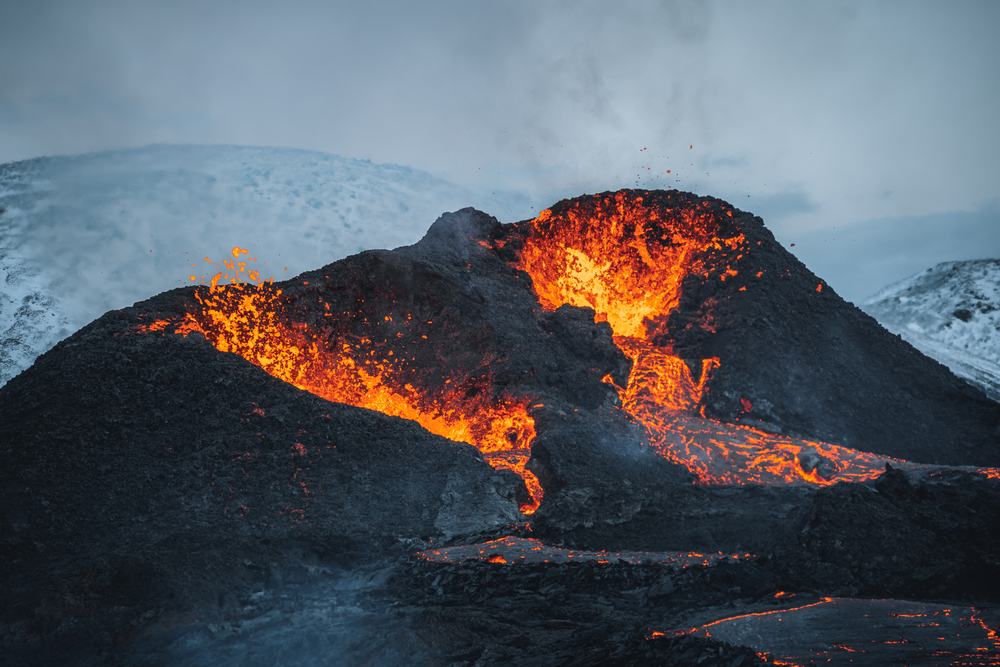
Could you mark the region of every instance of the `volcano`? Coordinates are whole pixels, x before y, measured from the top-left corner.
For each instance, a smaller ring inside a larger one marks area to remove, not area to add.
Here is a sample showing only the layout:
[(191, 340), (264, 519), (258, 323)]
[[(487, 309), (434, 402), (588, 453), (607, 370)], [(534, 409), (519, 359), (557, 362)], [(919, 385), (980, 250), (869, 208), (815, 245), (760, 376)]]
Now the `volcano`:
[[(885, 658), (903, 637), (913, 664), (998, 664), (995, 604), (1000, 594), (1000, 406), (852, 306), (774, 241), (761, 219), (717, 199), (673, 191), (628, 190), (564, 200), (532, 219), (508, 225), (472, 208), (442, 215), (418, 243), (390, 251), (366, 251), (283, 282), (263, 281), (238, 247), (225, 267), (236, 282), (181, 288), (106, 314), (43, 355), (0, 390), (3, 526), (2, 647), (20, 663), (123, 664), (735, 665), (842, 658), (876, 644)], [(761, 626), (798, 610), (802, 637), (840, 627), (844, 638), (784, 643), (740, 632), (748, 617)], [(863, 618), (959, 617), (950, 641), (935, 647), (921, 623), (886, 639), (885, 628)]]

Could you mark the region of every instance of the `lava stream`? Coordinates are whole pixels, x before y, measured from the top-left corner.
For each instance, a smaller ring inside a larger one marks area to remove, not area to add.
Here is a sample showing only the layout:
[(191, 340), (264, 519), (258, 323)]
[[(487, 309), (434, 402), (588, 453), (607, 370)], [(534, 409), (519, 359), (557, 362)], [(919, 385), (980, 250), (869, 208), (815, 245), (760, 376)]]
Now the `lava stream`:
[(435, 562), (459, 562), (484, 559), (492, 563), (508, 564), (519, 563), (555, 563), (578, 562), (619, 563), (641, 564), (650, 562), (673, 566), (681, 569), (692, 566), (708, 566), (722, 561), (735, 562), (757, 558), (751, 554), (705, 554), (692, 552), (588, 551), (551, 547), (536, 539), (507, 537), (482, 543), (426, 550), (415, 554), (420, 559)]
[(1000, 644), (995, 627), (999, 618), (991, 609), (888, 599), (860, 599), (824, 597), (813, 602), (792, 607), (769, 609), (722, 618), (699, 626), (670, 632), (654, 631), (647, 638), (689, 634), (753, 648), (766, 661), (774, 664), (802, 666), (820, 663), (838, 665), (903, 663), (907, 664), (1000, 665)]
[[(724, 281), (739, 274), (735, 266), (752, 249), (733, 223), (733, 209), (706, 202), (673, 208), (668, 197), (631, 191), (582, 198), (543, 211), (531, 224), (516, 266), (530, 274), (536, 295), (545, 310), (554, 310), (564, 304), (593, 308), (597, 320), (610, 323), (616, 344), (634, 361), (627, 387), (618, 389), (624, 410), (646, 426), (652, 447), (662, 455), (689, 468), (703, 484), (779, 483), (828, 485), (838, 481), (861, 481), (876, 478), (888, 464), (908, 470), (938, 469), (827, 444), (774, 435), (750, 427), (725, 424), (704, 417), (702, 401), (711, 372), (719, 366), (718, 358), (685, 360), (673, 352), (667, 327), (670, 315), (681, 299), (683, 279), (691, 274), (701, 279)], [(714, 334), (713, 322), (705, 320), (700, 326)], [(1000, 476), (1000, 470), (979, 470), (992, 477)]]
[[(247, 278), (246, 262), (225, 262), (235, 275), (214, 276), (209, 290), (202, 289), (194, 295), (203, 308), (174, 326), (173, 333), (201, 332), (219, 351), (239, 354), (273, 376), (323, 398), (415, 421), (434, 434), (476, 446), (494, 468), (514, 471), (523, 478), (532, 499), (520, 508), (524, 514), (534, 513), (542, 499), (542, 488), (534, 474), (525, 468), (535, 432), (527, 398), (490, 397), (488, 392), (471, 392), (467, 375), (447, 378), (435, 389), (415, 386), (408, 379), (409, 364), (401, 347), (367, 337), (353, 337), (351, 341), (331, 346), (319, 331), (291, 323), (282, 290), (273, 286), (273, 281), (262, 281), (256, 273)], [(170, 323), (161, 319), (137, 330), (146, 332), (163, 331)], [(403, 327), (413, 328), (413, 317), (381, 315), (387, 322), (397, 318)], [(217, 285), (222, 277), (233, 279), (233, 284)], [(428, 338), (413, 332), (408, 338), (420, 340)], [(246, 252), (234, 247), (234, 257)]]

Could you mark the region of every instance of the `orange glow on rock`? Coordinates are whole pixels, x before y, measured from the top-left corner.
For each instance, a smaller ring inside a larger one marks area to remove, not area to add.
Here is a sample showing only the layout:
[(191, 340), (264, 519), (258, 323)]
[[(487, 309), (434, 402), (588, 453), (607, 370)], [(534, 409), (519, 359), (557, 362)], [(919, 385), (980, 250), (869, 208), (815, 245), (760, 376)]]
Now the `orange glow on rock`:
[[(691, 277), (716, 285), (747, 280), (751, 273), (738, 271), (740, 259), (752, 252), (729, 206), (716, 201), (672, 199), (669, 195), (626, 191), (576, 199), (541, 212), (529, 225), (515, 265), (529, 274), (541, 306), (550, 311), (564, 304), (593, 308), (597, 320), (610, 323), (616, 345), (634, 362), (626, 385), (620, 388), (609, 375), (602, 380), (617, 389), (623, 409), (645, 426), (651, 447), (662, 456), (687, 467), (702, 484), (826, 484), (874, 479), (888, 464), (905, 469), (929, 468), (832, 445), (777, 435), (743, 424), (725, 424), (705, 417), (704, 398), (719, 358), (691, 359), (676, 354), (668, 334), (668, 319), (681, 301), (684, 280)], [(526, 469), (535, 435), (531, 398), (477, 390), (495, 385), (488, 358), (431, 386), (411, 367), (405, 343), (435, 345), (434, 320), (402, 310), (376, 315), (403, 343), (358, 335), (330, 338), (319, 328), (290, 318), (289, 296), (246, 266), (255, 260), (237, 261), (247, 251), (234, 246), (232, 260), (194, 295), (200, 307), (177, 322), (162, 320), (140, 326), (137, 331), (182, 334), (201, 332), (219, 351), (237, 353), (271, 375), (327, 399), (418, 422), (430, 432), (475, 446), (494, 469), (515, 471), (524, 481), (532, 500), (520, 508), (525, 515), (536, 511), (544, 493), (536, 476)], [(322, 295), (323, 284), (310, 280), (289, 288)], [(315, 319), (346, 317), (325, 303)], [(710, 315), (697, 325), (712, 333), (715, 327)], [(754, 405), (742, 398), (743, 413), (750, 413)], [(1000, 470), (978, 471), (999, 478)]]
[[(175, 326), (174, 333), (201, 332), (220, 351), (239, 354), (271, 375), (328, 400), (335, 401), (418, 422), (430, 432), (477, 447), (494, 468), (514, 471), (523, 478), (532, 500), (520, 508), (525, 515), (536, 511), (544, 495), (537, 477), (525, 468), (535, 434), (534, 422), (528, 412), (530, 400), (523, 398), (488, 402), (482, 397), (467, 398), (461, 382), (445, 381), (450, 390), (441, 392), (418, 388), (404, 379), (406, 361), (392, 351), (382, 354), (373, 340), (363, 338), (328, 349), (307, 330), (287, 321), (282, 290), (273, 288), (273, 279), (262, 281), (258, 272), (246, 268), (247, 262), (224, 261), (231, 274), (221, 272), (213, 277), (208, 292), (200, 291), (194, 294), (202, 308)], [(147, 331), (160, 331), (170, 323), (164, 320), (148, 327)], [(234, 246), (232, 253), (235, 259), (247, 251)], [(228, 286), (219, 282), (227, 278), (233, 281)], [(292, 453), (304, 455), (297, 445)], [(394, 319), (387, 315), (384, 320), (391, 323)]]
[[(723, 560), (750, 560), (757, 557), (750, 554), (741, 555), (705, 554), (684, 552), (598, 551), (584, 551), (549, 546), (536, 539), (510, 536), (482, 543), (456, 546), (419, 552), (415, 555), (420, 559), (437, 562), (459, 562), (486, 558), (493, 562), (519, 563), (570, 562), (626, 563), (637, 564), (656, 562), (681, 569), (698, 566), (707, 566)], [(499, 556), (504, 560), (491, 560)]]
[[(578, 199), (543, 211), (534, 220), (516, 266), (531, 275), (535, 292), (544, 310), (553, 310), (564, 304), (593, 308), (597, 320), (610, 322), (616, 343), (634, 362), (626, 388), (620, 394), (623, 408), (646, 426), (651, 447), (665, 457), (690, 469), (702, 484), (781, 483), (827, 485), (840, 481), (862, 481), (876, 478), (888, 463), (907, 470), (932, 468), (833, 445), (775, 435), (747, 426), (720, 423), (698, 415), (710, 375), (719, 365), (718, 358), (683, 359), (675, 354), (667, 337), (658, 333), (680, 301), (682, 280), (693, 273), (703, 279), (736, 277), (739, 273), (728, 264), (751, 251), (743, 235), (732, 228), (732, 212), (706, 201), (681, 205), (637, 191), (623, 191)], [(742, 398), (742, 407), (749, 413), (752, 403)], [(993, 477), (995, 470), (978, 471)]]
[(281, 291), (265, 283), (260, 285), (239, 284), (214, 287), (209, 293), (200, 292), (195, 295), (203, 309), (191, 319), (220, 351), (236, 353), (278, 378), (328, 400), (344, 403), (415, 421), (433, 433), (475, 446), (484, 453), (508, 453), (508, 457), (486, 457), (494, 467), (513, 470), (523, 476), (534, 501), (521, 509), (526, 513), (534, 511), (541, 499), (541, 488), (534, 476), (524, 468), (535, 433), (527, 399), (505, 401), (492, 405), (459, 396), (458, 388), (451, 395), (426, 392), (401, 379), (405, 359), (394, 357), (392, 350), (382, 358), (375, 355), (377, 346), (369, 339), (361, 339), (329, 349), (311, 337), (307, 331), (286, 322)]
[(167, 320), (156, 320), (150, 324), (138, 326), (135, 330), (136, 333), (146, 333), (163, 331), (171, 323)]

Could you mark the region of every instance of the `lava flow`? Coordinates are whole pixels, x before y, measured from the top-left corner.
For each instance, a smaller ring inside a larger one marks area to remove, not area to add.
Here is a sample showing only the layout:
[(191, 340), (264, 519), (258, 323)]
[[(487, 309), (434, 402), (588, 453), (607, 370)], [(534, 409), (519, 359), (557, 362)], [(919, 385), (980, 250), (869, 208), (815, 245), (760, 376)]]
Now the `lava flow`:
[[(598, 321), (609, 323), (616, 345), (633, 361), (626, 387), (617, 387), (623, 409), (647, 427), (650, 445), (663, 456), (690, 469), (702, 484), (824, 484), (875, 479), (888, 465), (910, 471), (934, 468), (832, 445), (771, 434), (749, 426), (727, 424), (705, 417), (704, 398), (719, 358), (684, 358), (675, 351), (671, 319), (691, 285), (725, 285), (703, 300), (702, 314), (682, 325), (706, 337), (715, 334), (714, 301), (738, 295), (757, 246), (747, 241), (735, 216), (739, 213), (721, 201), (625, 190), (561, 202), (529, 222), (513, 225), (491, 241), (472, 237), (474, 252), (496, 253), (529, 275), (542, 308), (552, 311), (564, 304), (592, 308)], [(435, 434), (476, 446), (494, 468), (514, 471), (524, 479), (531, 498), (521, 504), (524, 514), (535, 512), (543, 497), (539, 481), (527, 468), (536, 428), (529, 412), (535, 398), (503, 389), (512, 386), (510, 376), (498, 380), (487, 334), (437, 321), (434, 290), (423, 296), (410, 285), (433, 284), (441, 277), (414, 264), (401, 273), (394, 260), (361, 259), (349, 269), (360, 273), (285, 283), (283, 288), (263, 280), (239, 258), (247, 251), (233, 248), (233, 261), (194, 294), (201, 307), (175, 326), (175, 332), (199, 330), (221, 351), (237, 353), (272, 375), (324, 398), (416, 421)], [(156, 321), (144, 330), (161, 331), (166, 325)], [(978, 471), (1000, 477), (996, 470)]]
[(797, 666), (821, 663), (835, 665), (904, 663), (909, 664), (1000, 665), (1000, 645), (995, 628), (998, 618), (991, 609), (888, 599), (860, 599), (823, 597), (816, 601), (798, 606), (766, 610), (722, 618), (694, 628), (650, 634), (679, 636), (690, 634), (754, 648), (767, 663)]
[(722, 561), (735, 562), (756, 558), (750, 554), (706, 554), (690, 552), (658, 552), (624, 551), (620, 552), (576, 550), (549, 546), (536, 539), (507, 537), (482, 543), (426, 550), (415, 554), (418, 558), (434, 562), (459, 562), (471, 560), (486, 560), (491, 563), (507, 564), (520, 563), (547, 563), (584, 562), (641, 564), (646, 563), (657, 563), (681, 569), (697, 565), (708, 566)]
[[(484, 375), (463, 374), (444, 378), (432, 389), (416, 381), (406, 343), (416, 346), (426, 343), (434, 323), (398, 309), (365, 319), (367, 335), (345, 337), (331, 346), (326, 329), (292, 324), (283, 290), (246, 269), (246, 262), (226, 261), (225, 266), (233, 273), (213, 276), (209, 291), (199, 290), (195, 296), (203, 308), (175, 328), (175, 334), (198, 329), (219, 351), (237, 353), (271, 375), (327, 399), (418, 422), (432, 433), (476, 446), (494, 468), (511, 470), (523, 477), (531, 499), (520, 506), (523, 514), (532, 514), (540, 504), (543, 492), (537, 478), (524, 467), (530, 455), (530, 444), (535, 435), (528, 400), (496, 396), (480, 388), (492, 385), (488, 372)], [(324, 302), (326, 316), (347, 319), (356, 313), (332, 313), (329, 303)], [(167, 323), (157, 321), (142, 330), (161, 331)], [(247, 251), (234, 247), (234, 259)], [(232, 279), (232, 284), (218, 285), (219, 279)], [(488, 369), (489, 358), (477, 366)]]
[[(566, 304), (594, 309), (597, 320), (610, 323), (616, 344), (634, 361), (627, 386), (618, 390), (625, 410), (646, 426), (652, 447), (662, 455), (689, 468), (703, 484), (781, 483), (826, 485), (839, 481), (862, 481), (876, 478), (888, 464), (908, 470), (930, 468), (829, 444), (773, 435), (747, 426), (725, 424), (704, 417), (702, 401), (711, 372), (719, 366), (718, 358), (683, 359), (674, 352), (667, 326), (671, 313), (681, 301), (683, 280), (690, 276), (707, 281), (725, 281), (739, 275), (738, 265), (753, 249), (734, 223), (733, 208), (704, 200), (694, 206), (675, 204), (661, 194), (625, 191), (580, 198), (543, 211), (530, 225), (516, 266), (530, 274), (537, 297), (547, 311)], [(714, 334), (714, 323), (709, 318), (698, 325)], [(994, 477), (996, 471), (982, 471)]]

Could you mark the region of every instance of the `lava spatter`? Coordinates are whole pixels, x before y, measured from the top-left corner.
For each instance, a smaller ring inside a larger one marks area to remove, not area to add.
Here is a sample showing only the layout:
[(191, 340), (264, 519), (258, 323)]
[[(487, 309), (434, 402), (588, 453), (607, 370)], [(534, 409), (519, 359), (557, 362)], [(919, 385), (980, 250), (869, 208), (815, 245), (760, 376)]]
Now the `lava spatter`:
[[(178, 323), (160, 319), (136, 329), (137, 333), (170, 331), (185, 334), (198, 330), (220, 351), (238, 354), (275, 377), (323, 398), (415, 421), (434, 434), (476, 446), (494, 468), (516, 472), (524, 481), (531, 499), (519, 507), (524, 514), (534, 513), (543, 498), (543, 490), (536, 476), (525, 468), (535, 434), (528, 398), (491, 397), (491, 393), (478, 391), (481, 386), (493, 384), (488, 376), (472, 378), (471, 373), (447, 378), (434, 387), (416, 386), (410, 381), (410, 361), (399, 340), (380, 340), (374, 336), (351, 336), (350, 341), (329, 346), (318, 330), (292, 323), (285, 291), (246, 266), (255, 259), (237, 260), (248, 251), (234, 246), (233, 259), (223, 261), (228, 272), (213, 276), (208, 290), (201, 289), (194, 294), (201, 308)], [(395, 337), (427, 342), (429, 322), (398, 311), (390, 314), (382, 313), (376, 318), (403, 328), (407, 335), (397, 332)], [(350, 318), (350, 313), (332, 313), (329, 303), (324, 303), (324, 317)]]
[[(551, 312), (565, 304), (593, 309), (597, 321), (609, 323), (615, 344), (633, 362), (626, 386), (619, 388), (609, 374), (604, 380), (617, 387), (622, 408), (646, 427), (651, 447), (663, 456), (690, 469), (701, 484), (828, 484), (875, 479), (888, 464), (909, 471), (932, 468), (831, 444), (777, 435), (748, 425), (723, 423), (705, 416), (708, 383), (720, 365), (719, 357), (688, 358), (675, 351), (670, 319), (692, 281), (731, 285), (740, 275), (754, 275), (746, 261), (758, 246), (747, 242), (732, 208), (717, 200), (693, 198), (679, 193), (622, 191), (561, 202), (531, 221), (512, 226), (497, 239), (472, 238), (477, 253), (497, 252), (531, 277), (532, 288), (543, 309)], [(435, 379), (421, 365), (446, 353), (425, 354), (424, 348), (444, 345), (447, 336), (413, 304), (384, 299), (376, 303), (334, 301), (313, 278), (280, 288), (247, 267), (254, 262), (237, 246), (224, 272), (194, 294), (201, 307), (174, 330), (200, 330), (220, 351), (237, 353), (276, 377), (325, 398), (416, 421), (431, 432), (476, 446), (494, 468), (516, 471), (524, 480), (532, 500), (521, 505), (525, 514), (538, 508), (544, 490), (527, 466), (535, 433), (531, 396), (501, 389), (492, 369), (495, 361), (487, 350), (461, 350), (469, 357)], [(711, 306), (716, 296), (710, 296), (699, 320), (687, 323), (710, 335), (717, 333)], [(314, 298), (319, 314), (294, 317), (286, 289), (295, 291), (299, 305)], [(140, 328), (147, 332), (163, 331), (168, 325), (158, 320)], [(754, 404), (742, 397), (739, 404), (748, 413)], [(504, 247), (519, 234), (519, 243)]]
[[(515, 265), (529, 274), (541, 306), (550, 311), (564, 304), (593, 308), (597, 321), (607, 321), (613, 329), (615, 343), (634, 361), (628, 383), (620, 392), (623, 409), (646, 426), (652, 448), (665, 457), (690, 469), (702, 484), (773, 483), (827, 485), (840, 481), (864, 481), (876, 478), (888, 463), (908, 470), (930, 468), (834, 445), (775, 435), (748, 426), (728, 424), (705, 418), (703, 408), (707, 382), (720, 363), (718, 358), (684, 359), (675, 352), (666, 324), (681, 298), (685, 281), (691, 275), (701, 280), (724, 282), (740, 274), (740, 261), (754, 251), (735, 223), (734, 210), (721, 202), (672, 197), (670, 193), (623, 191), (565, 201), (543, 212), (526, 226), (525, 241)], [(697, 324), (712, 334), (716, 332), (711, 317)], [(998, 471), (984, 470), (990, 477)]]
[[(415, 421), (432, 433), (476, 446), (495, 468), (512, 470), (523, 477), (533, 500), (521, 507), (523, 513), (531, 514), (541, 502), (541, 487), (534, 475), (524, 468), (535, 433), (527, 398), (492, 401), (484, 394), (470, 390), (468, 377), (447, 378), (437, 392), (416, 386), (407, 380), (408, 359), (405, 354), (386, 348), (384, 342), (363, 337), (334, 346), (328, 346), (306, 329), (289, 323), (281, 289), (262, 284), (217, 286), (207, 295), (199, 292), (196, 297), (204, 309), (192, 318), (210, 341), (221, 351), (239, 354), (272, 375), (323, 398)], [(426, 339), (426, 335), (412, 331), (408, 337)], [(399, 320), (413, 322), (413, 317)]]

